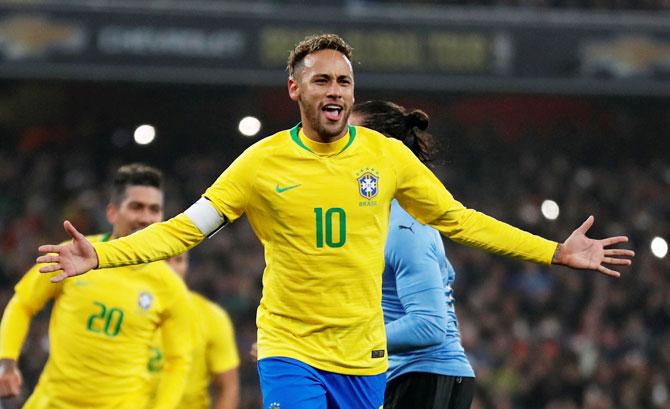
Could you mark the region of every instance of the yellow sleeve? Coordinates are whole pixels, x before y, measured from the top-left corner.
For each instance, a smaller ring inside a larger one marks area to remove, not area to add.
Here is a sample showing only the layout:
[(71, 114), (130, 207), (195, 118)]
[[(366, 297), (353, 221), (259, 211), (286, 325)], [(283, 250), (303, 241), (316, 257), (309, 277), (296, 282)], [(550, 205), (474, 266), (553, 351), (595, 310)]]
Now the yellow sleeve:
[(193, 347), (192, 338), (192, 306), (188, 298), (186, 287), (181, 283), (170, 285), (174, 288), (172, 297), (174, 301), (167, 311), (160, 328), (162, 336), (163, 355), (164, 360), (153, 409), (173, 409), (180, 401), (186, 385), (186, 378), (190, 367)]
[(92, 243), (98, 256), (99, 268), (106, 268), (134, 264), (139, 264), (166, 259), (184, 252), (203, 241), (205, 237), (202, 233), (185, 214), (181, 213), (169, 220), (151, 225), (131, 235), (105, 242)]
[(239, 366), (239, 357), (238, 350), (236, 345), (234, 329), (230, 318), (226, 312), (216, 305), (210, 303), (212, 311), (212, 319), (209, 324), (211, 337), (207, 351), (207, 356), (206, 356), (208, 367), (210, 374), (215, 374), (222, 373)]
[(423, 224), (429, 224), (453, 241), (500, 255), (543, 264), (551, 264), (557, 243), (532, 234), (512, 226), (479, 212), (465, 207), (450, 194), (435, 175), (424, 165), (399, 141), (388, 139), (392, 146), (394, 160), (397, 164), (397, 185), (396, 196), (402, 207)]
[(34, 314), (26, 305), (22, 303), (15, 294), (10, 300), (5, 309), (0, 326), (0, 359), (7, 359), (18, 360), (22, 346), (29, 328), (30, 322)]
[(203, 196), (211, 202), (220, 214), (225, 217), (228, 221), (233, 222), (243, 214), (247, 206), (249, 199), (249, 195), (252, 191), (256, 173), (262, 159), (259, 155), (257, 145), (253, 145), (244, 152), (228, 167), (206, 191)]
[(50, 275), (39, 273), (39, 268), (43, 265), (35, 265), (28, 271), (15, 287), (15, 293), (6, 307), (0, 323), (0, 359), (5, 358), (17, 360), (29, 328), (32, 317), (43, 308), (46, 303), (57, 296), (63, 287), (61, 283), (55, 284), (50, 282)]

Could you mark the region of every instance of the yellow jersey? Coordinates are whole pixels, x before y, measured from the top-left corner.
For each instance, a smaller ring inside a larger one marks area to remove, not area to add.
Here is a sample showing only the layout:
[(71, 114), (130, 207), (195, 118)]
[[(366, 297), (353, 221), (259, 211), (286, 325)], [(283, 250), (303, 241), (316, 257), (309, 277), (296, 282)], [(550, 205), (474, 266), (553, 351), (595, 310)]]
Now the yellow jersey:
[[(174, 408), (182, 392), (191, 355), (190, 308), (186, 287), (164, 261), (129, 267), (121, 267), (111, 270), (94, 270), (84, 276), (56, 284), (49, 282), (50, 275), (38, 273), (39, 266), (32, 267), (15, 287), (15, 294), (3, 317), (3, 328), (0, 338), (0, 357), (16, 359), (25, 335), (23, 330), (12, 331), (14, 321), (21, 330), (24, 326), (24, 317), (29, 319), (50, 300), (54, 300), (49, 326), (50, 354), (35, 390), (24, 407), (29, 409), (110, 408), (138, 409), (145, 406), (149, 387), (146, 369), (150, 345), (158, 328), (162, 329), (166, 361), (170, 365), (172, 374), (162, 387), (166, 392), (162, 400), (156, 401), (155, 408)], [(89, 239), (94, 242), (102, 241), (106, 236), (99, 235)]]
[[(190, 300), (194, 311), (192, 316), (193, 332), (193, 351), (191, 368), (187, 377), (187, 383), (183, 394), (177, 408), (182, 409), (208, 409), (210, 405), (209, 385), (212, 375), (222, 373), (238, 367), (240, 362), (235, 339), (234, 329), (230, 317), (221, 307), (198, 294), (190, 291)], [(148, 370), (157, 383), (161, 375), (162, 365), (162, 346), (159, 341), (151, 349), (151, 356), (148, 366)]]
[[(228, 167), (203, 196), (221, 217), (233, 222), (245, 212), (255, 233), (264, 246), (266, 266), (263, 276), (263, 293), (257, 313), (259, 359), (280, 356), (293, 358), (319, 369), (349, 375), (376, 375), (387, 369), (385, 332), (381, 304), (381, 280), (384, 263), (383, 253), (388, 227), (391, 201), (395, 196), (403, 208), (422, 223), (433, 226), (452, 240), (498, 254), (550, 265), (557, 243), (532, 235), (464, 206), (453, 198), (438, 179), (400, 142), (364, 127), (351, 127), (344, 137), (332, 143), (317, 143), (305, 137), (297, 126), (261, 140), (249, 148)], [(196, 245), (207, 233), (200, 228), (208, 212), (187, 212), (117, 241), (95, 245), (101, 268), (168, 257)], [(141, 243), (156, 243), (150, 247)]]

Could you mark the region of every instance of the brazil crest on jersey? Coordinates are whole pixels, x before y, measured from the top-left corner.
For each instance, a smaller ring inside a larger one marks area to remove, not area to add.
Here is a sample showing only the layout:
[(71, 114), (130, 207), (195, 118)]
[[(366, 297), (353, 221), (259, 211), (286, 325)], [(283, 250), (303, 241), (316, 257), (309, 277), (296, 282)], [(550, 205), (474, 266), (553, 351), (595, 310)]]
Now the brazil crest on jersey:
[(366, 168), (360, 171), (361, 175), (357, 179), (359, 186), (359, 192), (363, 198), (367, 199), (371, 199), (377, 195), (378, 189), (378, 180), (379, 178), (374, 169)]

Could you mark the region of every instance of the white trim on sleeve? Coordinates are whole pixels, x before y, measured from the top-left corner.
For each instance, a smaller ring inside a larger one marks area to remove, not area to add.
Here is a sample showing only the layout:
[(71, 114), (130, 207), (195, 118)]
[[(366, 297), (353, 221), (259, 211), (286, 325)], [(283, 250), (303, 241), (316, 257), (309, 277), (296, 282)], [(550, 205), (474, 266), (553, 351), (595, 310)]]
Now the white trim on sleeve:
[(212, 203), (206, 198), (202, 197), (187, 209), (183, 212), (206, 237), (211, 237), (224, 227), (228, 222), (226, 218), (221, 216), (214, 207)]

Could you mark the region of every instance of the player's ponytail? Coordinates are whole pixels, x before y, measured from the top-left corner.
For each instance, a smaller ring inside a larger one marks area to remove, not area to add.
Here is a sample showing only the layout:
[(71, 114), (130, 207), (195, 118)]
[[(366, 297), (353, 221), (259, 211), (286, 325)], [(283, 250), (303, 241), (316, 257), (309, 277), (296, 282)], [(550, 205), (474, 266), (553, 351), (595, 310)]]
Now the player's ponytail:
[(427, 128), (429, 123), (429, 116), (424, 112), (420, 110), (416, 109), (406, 115), (407, 120), (410, 127), (415, 127), (424, 132)]
[(429, 123), (429, 116), (423, 111), (416, 109), (408, 113), (404, 107), (388, 101), (377, 100), (354, 104), (353, 113), (360, 116), (362, 125), (381, 133), (388, 137), (401, 140), (422, 162), (427, 163), (433, 159), (436, 151), (436, 144), (432, 135), (426, 131)]

